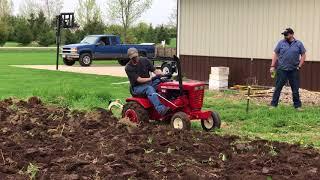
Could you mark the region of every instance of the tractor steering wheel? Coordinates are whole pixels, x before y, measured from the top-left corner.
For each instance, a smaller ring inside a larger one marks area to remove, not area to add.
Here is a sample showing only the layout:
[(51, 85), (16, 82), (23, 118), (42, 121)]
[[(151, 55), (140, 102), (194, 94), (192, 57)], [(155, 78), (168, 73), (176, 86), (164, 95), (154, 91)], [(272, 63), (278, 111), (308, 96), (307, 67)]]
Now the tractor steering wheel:
[(157, 75), (153, 77), (152, 76), (152, 81), (154, 81), (158, 79), (161, 79), (161, 76)]
[(162, 81), (160, 82), (167, 82), (171, 80), (172, 76), (171, 74), (167, 74), (165, 75), (157, 75), (152, 78), (152, 81), (159, 79)]

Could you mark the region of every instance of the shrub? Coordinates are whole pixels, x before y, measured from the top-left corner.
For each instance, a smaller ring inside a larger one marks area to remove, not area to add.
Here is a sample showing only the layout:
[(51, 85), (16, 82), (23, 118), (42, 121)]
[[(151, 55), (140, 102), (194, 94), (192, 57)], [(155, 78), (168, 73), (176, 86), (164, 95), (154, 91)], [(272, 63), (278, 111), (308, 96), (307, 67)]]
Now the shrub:
[(39, 38), (39, 45), (44, 46), (46, 47), (50, 45), (55, 44), (56, 39), (55, 34), (55, 32), (53, 31), (47, 31), (49, 32), (45, 32), (41, 34), (40, 34), (38, 38)]
[(20, 19), (17, 23), (15, 30), (16, 42), (21, 43), (23, 45), (29, 45), (33, 38), (32, 32), (28, 25), (27, 21), (24, 19)]

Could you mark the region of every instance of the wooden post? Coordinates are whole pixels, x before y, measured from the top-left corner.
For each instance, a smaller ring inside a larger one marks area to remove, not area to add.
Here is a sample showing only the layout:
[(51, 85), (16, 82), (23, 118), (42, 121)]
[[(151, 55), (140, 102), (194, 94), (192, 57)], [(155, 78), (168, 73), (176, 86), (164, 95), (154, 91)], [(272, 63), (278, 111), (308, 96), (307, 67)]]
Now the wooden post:
[(248, 114), (249, 112), (250, 96), (251, 92), (251, 86), (248, 86), (248, 90), (247, 103), (246, 113)]

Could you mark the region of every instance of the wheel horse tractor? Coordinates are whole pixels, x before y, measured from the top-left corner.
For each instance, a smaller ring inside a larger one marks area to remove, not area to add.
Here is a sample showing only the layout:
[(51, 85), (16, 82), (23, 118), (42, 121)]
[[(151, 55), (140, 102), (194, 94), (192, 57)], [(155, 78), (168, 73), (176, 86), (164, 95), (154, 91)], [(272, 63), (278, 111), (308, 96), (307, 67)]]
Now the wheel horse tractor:
[(171, 80), (172, 75), (166, 75), (162, 77), (157, 76), (153, 78), (157, 78), (161, 79), (161, 83), (158, 86), (157, 90), (157, 94), (161, 102), (166, 106), (170, 108), (170, 113), (162, 117), (155, 109), (152, 104), (147, 97), (140, 96), (133, 94), (132, 90), (130, 90), (132, 97), (126, 99), (126, 103), (123, 107), (122, 114), (122, 118), (126, 118), (133, 123), (139, 124), (143, 122), (147, 122), (151, 119), (157, 121), (170, 121), (171, 126), (175, 129), (180, 130), (190, 130), (191, 126), (191, 121), (197, 120), (197, 121), (201, 120), (202, 127), (205, 131), (209, 131), (220, 127), (221, 123), (220, 118), (218, 113), (214, 111), (204, 111), (202, 110), (204, 95), (205, 84), (202, 82), (182, 82), (181, 67), (180, 59), (174, 55), (174, 61), (176, 62), (178, 70), (178, 81)]

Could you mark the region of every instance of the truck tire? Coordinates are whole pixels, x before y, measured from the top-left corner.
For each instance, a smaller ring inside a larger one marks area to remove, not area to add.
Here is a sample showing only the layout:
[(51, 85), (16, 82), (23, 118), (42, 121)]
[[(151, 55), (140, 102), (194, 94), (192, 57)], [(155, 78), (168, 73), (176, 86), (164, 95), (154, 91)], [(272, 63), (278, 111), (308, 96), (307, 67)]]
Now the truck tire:
[(84, 53), (80, 55), (79, 62), (81, 66), (86, 67), (90, 66), (92, 63), (92, 55), (89, 53)]
[(165, 64), (162, 64), (161, 68), (162, 72), (166, 75), (169, 74), (173, 74), (174, 72), (173, 73), (173, 69), (171, 65), (172, 64), (167, 63), (163, 63)]
[(122, 59), (118, 60), (118, 63), (122, 66), (126, 66), (126, 64), (131, 60), (127, 59)]
[(65, 65), (69, 66), (73, 66), (75, 64), (75, 60), (69, 60), (65, 58), (63, 58), (63, 61)]

